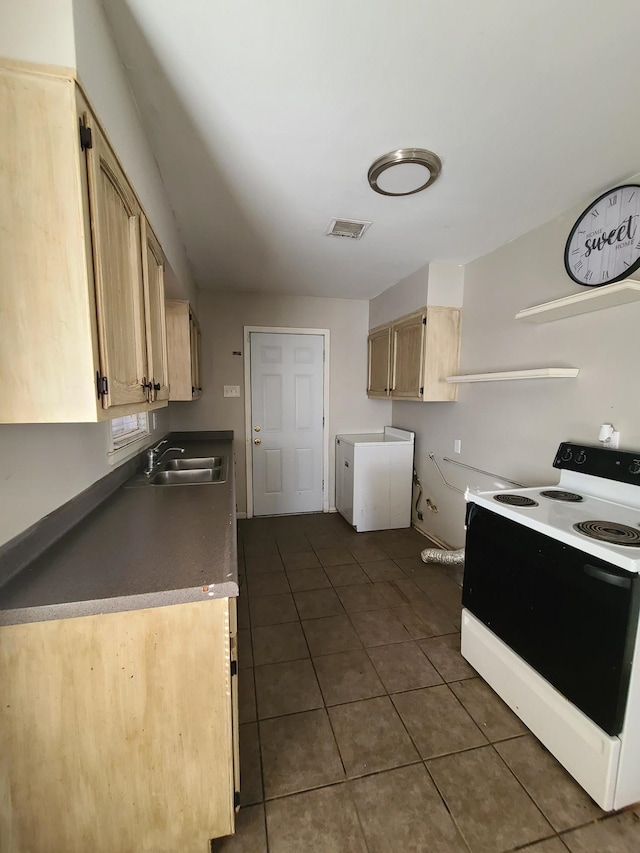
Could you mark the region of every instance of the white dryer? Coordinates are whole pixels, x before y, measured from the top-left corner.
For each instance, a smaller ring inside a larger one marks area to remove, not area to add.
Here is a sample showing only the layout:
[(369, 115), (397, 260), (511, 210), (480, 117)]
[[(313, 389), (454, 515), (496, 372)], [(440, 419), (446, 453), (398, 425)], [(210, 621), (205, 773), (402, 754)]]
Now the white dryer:
[(414, 443), (414, 433), (409, 431), (386, 426), (383, 433), (347, 434), (336, 436), (336, 509), (358, 532), (411, 527), (411, 515)]

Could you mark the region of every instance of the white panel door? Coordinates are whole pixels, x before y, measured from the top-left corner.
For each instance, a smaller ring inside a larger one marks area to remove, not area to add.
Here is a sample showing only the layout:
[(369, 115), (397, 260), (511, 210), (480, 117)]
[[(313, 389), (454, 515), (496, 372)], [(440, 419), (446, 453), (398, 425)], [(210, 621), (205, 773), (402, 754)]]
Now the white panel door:
[(253, 497), (253, 511), (255, 516), (321, 511), (323, 495), (323, 456), (324, 340), (323, 335), (251, 332), (250, 337), (251, 369), (251, 406)]

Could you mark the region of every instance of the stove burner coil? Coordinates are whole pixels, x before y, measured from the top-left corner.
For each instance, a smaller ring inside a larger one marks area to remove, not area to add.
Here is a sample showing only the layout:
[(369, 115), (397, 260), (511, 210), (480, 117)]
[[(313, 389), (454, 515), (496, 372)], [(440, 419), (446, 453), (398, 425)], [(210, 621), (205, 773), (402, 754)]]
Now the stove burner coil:
[(515, 494), (499, 494), (494, 496), (494, 500), (508, 505), (522, 507), (531, 507), (538, 506), (537, 502), (527, 497)]
[(591, 520), (580, 522), (573, 525), (573, 529), (591, 538), (611, 544), (635, 547), (640, 547), (640, 531), (626, 525), (612, 522), (597, 520)]
[(554, 500), (568, 502), (580, 502), (584, 500), (582, 496), (576, 493), (560, 490), (546, 490), (540, 492), (540, 495), (549, 499)]

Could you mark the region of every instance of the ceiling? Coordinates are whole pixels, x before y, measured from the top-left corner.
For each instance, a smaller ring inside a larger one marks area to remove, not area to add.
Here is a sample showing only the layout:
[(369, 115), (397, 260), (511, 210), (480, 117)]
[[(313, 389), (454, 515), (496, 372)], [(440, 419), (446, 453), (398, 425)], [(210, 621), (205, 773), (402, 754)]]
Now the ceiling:
[[(199, 287), (370, 299), (429, 262), (467, 263), (640, 171), (640, 78), (637, 69), (640, 4), (635, 0), (528, 0), (342, 0), (224, 0), (103, 0)], [(423, 147), (437, 152), (444, 162), (439, 181), (422, 193), (397, 199), (373, 193), (367, 182), (367, 169), (376, 158), (399, 147)], [(324, 236), (332, 216), (373, 221), (361, 241)]]

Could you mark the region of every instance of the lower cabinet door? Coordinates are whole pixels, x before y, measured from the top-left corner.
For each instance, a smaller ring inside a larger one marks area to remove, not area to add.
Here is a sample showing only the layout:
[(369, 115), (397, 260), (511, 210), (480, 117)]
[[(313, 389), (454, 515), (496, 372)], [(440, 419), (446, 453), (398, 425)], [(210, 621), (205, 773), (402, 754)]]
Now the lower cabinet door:
[(201, 602), (11, 626), (0, 627), (0, 680), (3, 696), (3, 722), (0, 728), (0, 790), (7, 792), (0, 809), (0, 832), (3, 853), (83, 853), (207, 851), (210, 839), (234, 832), (234, 758), (229, 599), (210, 599)]

